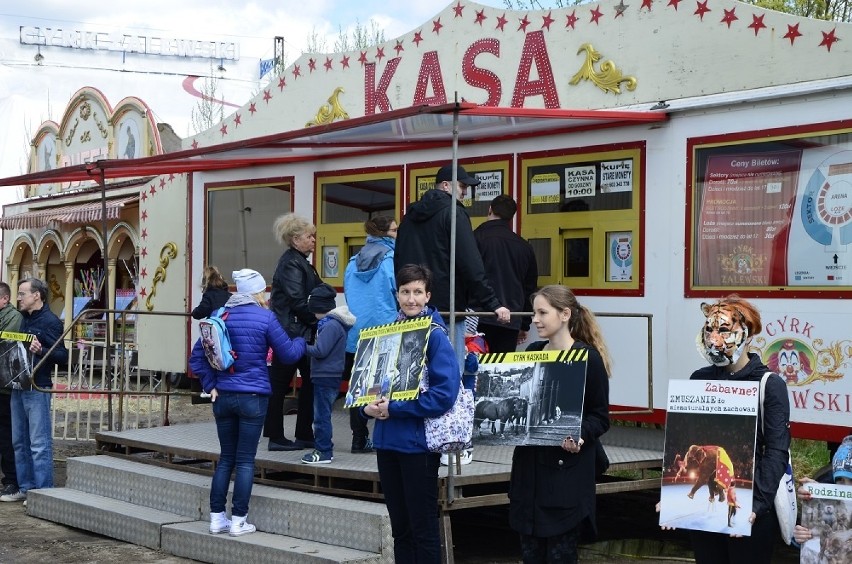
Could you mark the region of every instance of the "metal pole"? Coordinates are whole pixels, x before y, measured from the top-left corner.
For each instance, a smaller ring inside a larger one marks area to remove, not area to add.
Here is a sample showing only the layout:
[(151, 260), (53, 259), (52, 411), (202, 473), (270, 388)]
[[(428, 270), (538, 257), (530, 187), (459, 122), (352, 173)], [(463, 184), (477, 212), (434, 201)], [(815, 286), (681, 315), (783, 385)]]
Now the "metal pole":
[[(103, 167), (98, 166), (97, 170), (101, 196), (101, 226), (103, 273), (102, 284), (98, 290), (103, 298), (104, 309), (109, 310), (108, 296), (109, 286), (108, 281), (109, 277), (108, 242), (108, 231), (105, 175)], [(112, 363), (110, 346), (111, 342), (111, 331), (112, 313), (104, 313), (106, 320), (105, 324), (104, 369), (105, 387), (110, 390), (112, 382)], [(109, 430), (113, 431), (113, 414), (112, 395), (108, 395), (108, 420)]]

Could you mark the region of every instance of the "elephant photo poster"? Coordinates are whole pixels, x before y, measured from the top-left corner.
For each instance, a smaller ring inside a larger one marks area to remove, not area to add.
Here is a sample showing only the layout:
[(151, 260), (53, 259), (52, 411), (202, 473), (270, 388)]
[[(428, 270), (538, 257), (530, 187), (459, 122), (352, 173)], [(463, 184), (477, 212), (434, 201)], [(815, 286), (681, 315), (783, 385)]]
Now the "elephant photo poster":
[(812, 497), (802, 503), (801, 525), (811, 530), (813, 537), (801, 545), (800, 561), (803, 564), (815, 564), (848, 562), (852, 551), (852, 486), (808, 482), (804, 484)]
[(479, 356), (479, 369), (476, 380), (473, 442), (478, 445), (538, 445), (559, 446), (568, 435), (579, 441), (583, 406), (588, 350), (583, 348), (564, 350), (487, 354)]
[(673, 380), (669, 382), (660, 510), (660, 526), (751, 536), (751, 525), (748, 519), (752, 511), (754, 461), (759, 395), (759, 382)]
[(0, 388), (8, 390), (14, 389), (21, 390), (32, 390), (32, 367), (27, 349), (24, 344), (32, 341), (33, 335), (25, 333), (0, 332)]
[(425, 360), (425, 351), (432, 321), (431, 317), (419, 317), (413, 319), (362, 329), (359, 335), (350, 382), (343, 407), (355, 407), (367, 404), (381, 397), (386, 397), (393, 400), (410, 400), (418, 397)]

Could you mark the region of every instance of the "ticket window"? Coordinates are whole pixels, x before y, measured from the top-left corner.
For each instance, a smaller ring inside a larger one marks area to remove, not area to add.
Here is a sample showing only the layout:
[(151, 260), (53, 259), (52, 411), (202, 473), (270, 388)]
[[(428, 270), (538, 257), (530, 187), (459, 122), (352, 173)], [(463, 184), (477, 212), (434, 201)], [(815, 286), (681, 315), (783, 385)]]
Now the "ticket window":
[[(481, 183), (477, 186), (468, 188), (466, 197), (462, 202), (470, 218), (472, 228), (475, 229), (487, 220), (490, 203), (496, 196), (503, 194), (511, 195), (510, 182), (513, 174), (510, 155), (491, 155), (486, 157), (463, 159), (458, 162), (464, 167), (467, 173), (477, 178)], [(413, 203), (421, 198), (425, 192), (435, 187), (435, 177), (438, 170), (444, 163), (434, 163), (429, 165), (423, 164), (410, 165), (409, 170), (409, 202)]]
[(586, 295), (600, 294), (642, 295), (641, 275), (637, 254), (641, 246), (640, 217), (643, 183), (641, 166), (644, 144), (638, 144), (634, 149), (587, 148), (561, 154), (520, 155), (522, 205), (518, 207), (521, 214), (521, 235), (532, 245), (537, 258), (539, 273), (539, 285), (563, 284)]
[(377, 215), (388, 215), (399, 221), (398, 215), (403, 169), (395, 167), (386, 169), (360, 169), (356, 171), (340, 171), (329, 173), (318, 173), (315, 178), (317, 194), (317, 227), (316, 268), (324, 281), (338, 288), (343, 287), (343, 275), (348, 262), (366, 243), (364, 222)]

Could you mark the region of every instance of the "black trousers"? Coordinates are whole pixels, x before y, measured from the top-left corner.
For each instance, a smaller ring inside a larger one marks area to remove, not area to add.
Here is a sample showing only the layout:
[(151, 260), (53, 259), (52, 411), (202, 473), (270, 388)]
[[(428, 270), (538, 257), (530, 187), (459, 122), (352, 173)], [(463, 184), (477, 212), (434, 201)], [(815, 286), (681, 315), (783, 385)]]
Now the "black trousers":
[(438, 470), (440, 462), (440, 455), (436, 453), (423, 453), (409, 454), (388, 450), (377, 450), (377, 464), (383, 493), (391, 524), (394, 543), (394, 557), (396, 563), (425, 564), (437, 564), (441, 563), (440, 536), (437, 499), (438, 491)]
[(263, 436), (268, 437), (275, 442), (282, 442), (286, 437), (283, 426), (283, 407), (286, 396), (292, 389), (293, 378), (297, 370), (301, 377), (301, 386), (298, 393), (297, 406), (297, 417), (294, 435), (296, 439), (310, 442), (314, 442), (313, 427), (313, 387), (310, 377), (310, 357), (306, 355), (295, 364), (289, 365), (280, 364), (274, 357), (269, 370), (270, 383), (272, 390), (264, 426)]
[(517, 348), (517, 341), (519, 334), (519, 329), (515, 329), (482, 323), (478, 324), (478, 331), (484, 334), (484, 338), (488, 345), (490, 353), (502, 353), (515, 352)]
[(4, 486), (11, 485), (18, 486), (15, 462), (15, 457), (12, 439), (12, 426), (10, 402), (11, 398), (11, 393), (0, 393), (0, 470), (3, 474), (2, 483)]
[[(367, 422), (360, 414), (359, 408), (349, 408), (350, 424), (350, 428), (352, 432), (353, 444), (357, 442), (361, 443), (367, 440), (369, 436), (369, 431), (367, 426)], [(354, 363), (354, 353), (345, 352), (345, 362), (343, 374), (343, 378), (348, 382), (351, 378), (351, 374)]]

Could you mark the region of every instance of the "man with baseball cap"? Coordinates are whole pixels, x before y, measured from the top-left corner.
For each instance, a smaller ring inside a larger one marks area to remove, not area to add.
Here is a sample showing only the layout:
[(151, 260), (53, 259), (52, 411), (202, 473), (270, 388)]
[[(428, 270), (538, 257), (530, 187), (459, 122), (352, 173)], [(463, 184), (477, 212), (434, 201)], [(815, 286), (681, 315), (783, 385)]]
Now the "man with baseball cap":
[[(500, 323), (509, 323), (510, 311), (500, 303), (486, 277), (485, 270), (473, 233), (469, 216), (461, 201), (465, 198), (468, 187), (478, 186), (481, 181), (470, 175), (461, 165), (454, 169), (450, 163), (437, 170), (435, 188), (427, 191), (418, 202), (413, 203), (399, 225), (394, 258), (395, 268), (397, 272), (404, 264), (418, 264), (428, 267), (432, 271), (433, 280), (430, 304), (442, 312), (449, 311), (451, 286), (455, 289), (455, 311), (464, 311), (468, 303), (476, 304), (484, 310), (495, 312)], [(456, 219), (455, 264), (456, 268), (454, 286), (450, 282), (450, 270), (452, 194), (455, 188), (457, 200), (455, 208)], [(456, 353), (464, 354), (463, 333), (461, 327), (457, 332), (463, 342)], [(451, 184), (455, 171), (456, 185)]]

